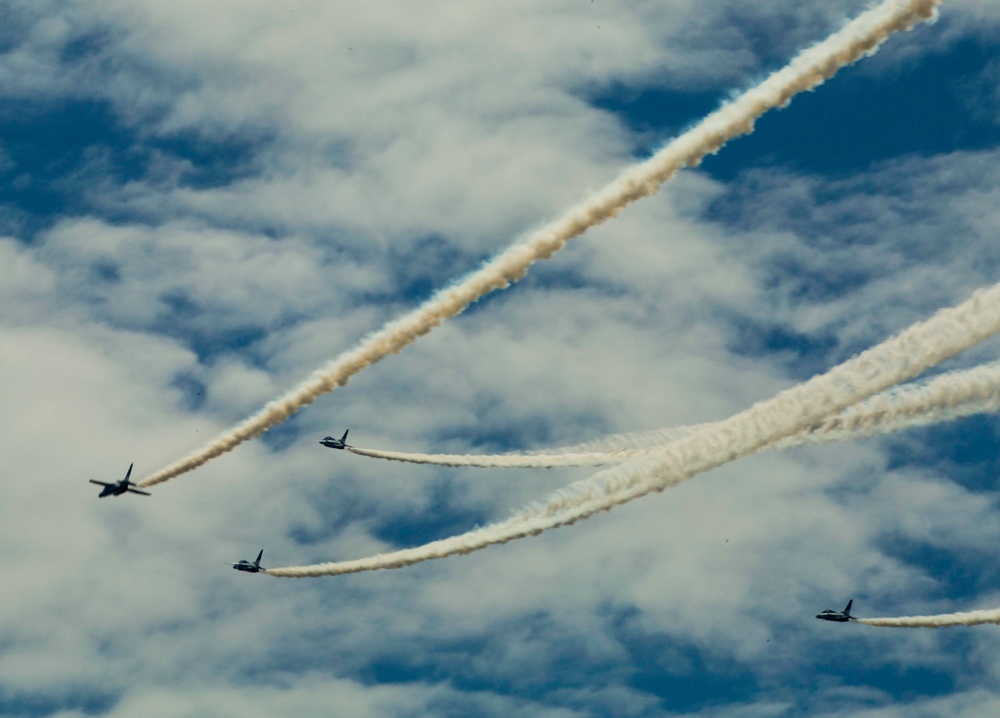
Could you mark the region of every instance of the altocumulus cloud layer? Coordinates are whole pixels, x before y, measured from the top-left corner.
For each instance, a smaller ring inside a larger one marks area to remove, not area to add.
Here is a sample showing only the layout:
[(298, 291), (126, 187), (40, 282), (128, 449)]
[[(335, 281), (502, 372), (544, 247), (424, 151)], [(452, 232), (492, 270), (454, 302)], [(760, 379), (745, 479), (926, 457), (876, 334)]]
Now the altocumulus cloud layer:
[[(682, 167), (694, 165), (734, 136), (752, 131), (754, 119), (770, 108), (786, 104), (794, 94), (812, 88), (861, 55), (873, 52), (887, 36), (931, 16), (939, 2), (888, 2), (862, 16), (823, 43), (800, 55), (786, 68), (704, 120), (640, 166), (626, 173), (613, 185), (564, 217), (501, 255), (403, 319), (397, 320), (290, 392), (191, 456), (148, 477), (139, 485), (152, 486), (192, 470), (284, 420), (317, 397), (347, 383), (350, 377), (387, 355), (396, 352), (485, 295), (523, 277), (529, 266), (561, 249), (569, 239), (610, 218), (636, 199), (653, 193)], [(716, 455), (675, 461), (654, 467), (655, 457), (638, 472), (667, 475), (636, 490), (617, 476), (598, 492), (608, 499), (573, 497), (569, 512), (562, 496), (500, 525), (420, 548), (362, 561), (268, 570), (274, 576), (317, 576), (405, 566), (421, 561), (469, 551), (567, 524), (653, 490), (657, 490), (773, 443), (784, 448), (802, 441), (788, 435), (826, 434), (825, 430), (809, 432), (809, 426), (829, 414), (829, 395), (796, 397), (792, 403), (819, 405), (820, 410), (800, 416), (791, 430), (780, 427), (749, 442), (749, 447), (734, 448), (719, 440), (731, 431), (730, 422), (692, 431), (694, 437), (677, 438), (673, 450), (683, 457), (688, 444), (702, 438)], [(969, 398), (959, 400), (947, 389), (932, 390), (910, 405), (879, 413), (880, 428), (854, 432), (854, 438), (908, 427), (914, 423), (900, 418), (914, 413), (912, 405), (937, 404), (936, 413), (922, 412), (920, 424), (992, 409), (994, 388), (977, 386), (975, 378), (966, 378), (957, 392)], [(981, 320), (956, 344), (943, 343), (938, 354), (924, 362), (907, 356), (898, 373), (882, 381), (882, 386), (894, 385), (997, 331)], [(905, 619), (869, 619), (871, 625), (956, 625), (962, 621), (946, 616)], [(606, 463), (606, 458), (574, 455), (540, 461), (538, 456), (521, 466), (581, 465)], [(427, 460), (382, 454), (381, 458), (450, 465), (477, 465), (474, 458), (463, 461), (460, 457)], [(841, 410), (881, 388), (877, 383), (874, 389), (864, 386), (834, 406)], [(510, 458), (485, 464), (496, 466), (516, 466)], [(840, 428), (826, 437), (852, 438)], [(968, 620), (977, 623), (994, 622), (978, 614)], [(853, 417), (854, 422), (866, 422), (864, 417)], [(542, 517), (541, 524), (527, 520)], [(865, 370), (854, 370), (860, 379)]]
[[(579, 484), (502, 523), (428, 545), (361, 560), (323, 565), (268, 569), (269, 575), (291, 577), (333, 575), (385, 568), (398, 568), (425, 560), (465, 553), (569, 524), (638, 497), (678, 483), (802, 431), (823, 418), (939, 363), (1000, 331), (1000, 284), (979, 293), (961, 306), (948, 310), (828, 372), (713, 426), (698, 430), (639, 462)], [(993, 392), (984, 392), (975, 399), (984, 400)]]
[(769, 109), (785, 105), (795, 94), (815, 88), (840, 68), (875, 50), (888, 36), (932, 17), (939, 0), (913, 0), (904, 3), (893, 0), (868, 11), (831, 37), (797, 56), (788, 66), (712, 114), (648, 160), (631, 169), (598, 194), (522, 242), (517, 243), (476, 272), (444, 290), (409, 315), (390, 324), (310, 377), (307, 381), (190, 456), (142, 480), (140, 486), (150, 487), (192, 470), (288, 418), (300, 408), (313, 402), (317, 397), (345, 384), (352, 376), (391, 353), (395, 353), (484, 296), (522, 278), (531, 264), (549, 257), (582, 232), (613, 217), (633, 201), (652, 194), (681, 168), (698, 164), (706, 155), (717, 151), (731, 138), (753, 131), (754, 120)]
[[(393, 323), (326, 368), (318, 371), (310, 380), (194, 454), (140, 482), (141, 486), (153, 486), (197, 467), (289, 417), (294, 411), (346, 382), (353, 375), (390, 353), (396, 352), (486, 294), (522, 277), (531, 263), (550, 256), (574, 236), (611, 217), (635, 199), (652, 193), (685, 165), (697, 164), (706, 154), (716, 151), (730, 138), (752, 131), (754, 119), (770, 108), (786, 104), (793, 95), (816, 86), (841, 67), (874, 50), (893, 32), (908, 29), (919, 20), (931, 17), (937, 2), (885, 3), (858, 18), (828, 40), (798, 56), (790, 65), (704, 120), (640, 166), (623, 175), (616, 183), (559, 221), (512, 248), (403, 319)], [(427, 557), (469, 552), (473, 547), (501, 543), (516, 537), (539, 533), (539, 526), (512, 532), (487, 529), (494, 537), (476, 541), (459, 541), (461, 547), (451, 550), (433, 549)], [(734, 450), (725, 446), (725, 453), (735, 457), (802, 429), (831, 412), (821, 410), (815, 414), (806, 414), (792, 430), (777, 429), (772, 438), (760, 439), (749, 449)], [(352, 568), (277, 569), (271, 575), (321, 575), (363, 570), (352, 564)], [(860, 390), (835, 406), (837, 410), (911, 375), (904, 372), (874, 389)], [(936, 359), (915, 363), (920, 371), (966, 346), (959, 341), (956, 348), (946, 346)], [(593, 508), (547, 522), (549, 527), (573, 522), (594, 512)], [(406, 560), (382, 559), (380, 567), (400, 566), (419, 560), (408, 553)], [(687, 475), (720, 465), (723, 460), (705, 459)], [(993, 333), (972, 328), (968, 340), (970, 345)], [(600, 506), (604, 510), (617, 501)], [(543, 513), (555, 513), (548, 506)], [(648, 487), (637, 495), (654, 490)]]
[[(0, 373), (9, 420), (1, 433), (0, 538), (5, 594), (0, 606), (0, 712), (12, 715), (461, 715), (588, 716), (941, 714), (967, 716), (995, 713), (996, 648), (991, 631), (884, 631), (816, 622), (815, 611), (854, 598), (860, 616), (927, 615), (1000, 604), (994, 571), (996, 418), (982, 414), (920, 429), (924, 422), (992, 409), (994, 340), (968, 350), (931, 378), (880, 393), (680, 487), (575, 525), (461, 559), (313, 582), (269, 581), (238, 574), (223, 564), (263, 552), (267, 567), (388, 554), (490, 525), (543, 496), (566, 508), (585, 493), (616, 501), (657, 480), (667, 449), (903, 330), (997, 281), (996, 4), (945, 2), (938, 22), (890, 38), (876, 54), (756, 121), (754, 131), (533, 267), (514, 292), (492, 294), (270, 431), (145, 499), (95, 500), (85, 479), (120, 479), (131, 460), (142, 473), (219, 434), (377, 327), (384, 326), (545, 221), (697, 123), (735, 89), (756, 86), (802, 49), (867, 9), (863, 0), (611, 4), (553, 0), (474, 7), (467, 4), (193, 3), (13, 2), (0, 31)], [(321, 449), (314, 440), (350, 427), (354, 443), (466, 457), (563, 447), (555, 464), (581, 452), (630, 452), (591, 481), (558, 466), (542, 472), (404, 465)]]
[[(771, 449), (785, 449), (803, 445), (855, 440), (938, 423), (976, 414), (995, 412), (1000, 406), (1000, 364), (994, 363), (972, 369), (950, 372), (929, 381), (903, 385), (847, 408), (840, 414), (826, 419), (807, 429), (772, 444)], [(345, 449), (356, 455), (404, 463), (505, 468), (549, 468), (575, 466), (596, 466), (623, 462), (654, 451), (658, 447), (705, 428), (701, 426), (683, 426), (605, 437), (585, 444), (533, 452), (514, 452), (498, 455), (421, 454), (370, 449), (348, 445)]]

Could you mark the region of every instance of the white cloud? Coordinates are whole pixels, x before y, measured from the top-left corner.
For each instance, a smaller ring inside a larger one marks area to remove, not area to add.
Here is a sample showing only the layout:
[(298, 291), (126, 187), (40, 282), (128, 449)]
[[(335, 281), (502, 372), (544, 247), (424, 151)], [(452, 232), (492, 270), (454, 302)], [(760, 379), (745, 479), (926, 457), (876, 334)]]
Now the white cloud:
[[(8, 97), (106, 100), (133, 150), (159, 153), (149, 172), (119, 178), (105, 167), (79, 188), (84, 208), (36, 234), (0, 240), (0, 382), (8, 419), (0, 438), (7, 479), (0, 485), (0, 568), (8, 588), (0, 612), (0, 687), (7, 696), (91, 697), (110, 715), (262, 714), (423, 715), (675, 715), (670, 699), (633, 680), (650, 659), (632, 653), (640, 637), (679, 663), (656, 662), (665, 675), (684, 675), (684, 650), (759, 681), (758, 698), (724, 696), (706, 715), (782, 715), (802, 693), (771, 689), (831, 652), (955, 671), (946, 635), (825, 632), (811, 614), (857, 597), (856, 611), (947, 604), (940, 577), (892, 552), (888, 537), (955, 552), (985, 551), (995, 533), (988, 499), (928, 469), (887, 471), (880, 443), (813, 449), (755, 459), (553, 535), (397, 573), (296, 582), (241, 575), (222, 565), (265, 549), (265, 566), (354, 557), (496, 517), (580, 476), (580, 472), (456, 472), (367, 462), (319, 447), (314, 440), (349, 427), (358, 444), (462, 451), (476, 446), (575, 442), (600, 434), (721, 418), (791, 383), (789, 354), (745, 351), (735, 324), (776, 327), (835, 342), (801, 359), (823, 367), (992, 279), (996, 268), (995, 152), (899, 158), (860, 176), (836, 180), (771, 170), (723, 183), (694, 172), (587, 237), (513, 289), (482, 304), (303, 412), (272, 443), (255, 442), (146, 498), (95, 499), (86, 479), (117, 480), (134, 458), (139, 474), (177, 457), (415, 302), (401, 285), (438, 286), (606, 181), (627, 161), (635, 139), (617, 118), (586, 103), (594, 88), (634, 84), (725, 94), (823, 34), (862, 3), (604, 3), (597, 0), (470, 9), (454, 4), (339, 7), (325, 3), (17, 4), (17, 33), (0, 59), (0, 84)], [(994, 696), (974, 691), (915, 705), (914, 710), (986, 711)], [(973, 676), (993, 676), (992, 637), (970, 635)], [(240, 164), (231, 181), (191, 182), (192, 166)], [(891, 696), (841, 693), (842, 716)], [(930, 31), (902, 38), (892, 57), (922, 52)], [(988, 23), (988, 5), (964, 2), (951, 15)], [(246, 144), (247, 157), (211, 159), (213, 147)], [(159, 143), (205, 142), (207, 159)], [(412, 679), (379, 678), (377, 666), (411, 670)], [(860, 267), (863, 281), (845, 292), (842, 276)], [(824, 291), (798, 292), (815, 275)]]

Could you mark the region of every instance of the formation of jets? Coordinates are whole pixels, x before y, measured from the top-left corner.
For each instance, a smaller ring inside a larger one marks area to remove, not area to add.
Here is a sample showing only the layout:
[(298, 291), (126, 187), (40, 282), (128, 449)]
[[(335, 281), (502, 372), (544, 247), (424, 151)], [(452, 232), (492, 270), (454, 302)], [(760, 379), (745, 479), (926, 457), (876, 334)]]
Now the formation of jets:
[[(134, 464), (131, 463), (124, 479), (111, 483), (90, 479), (90, 483), (104, 486), (99, 494), (99, 498), (110, 496), (117, 496), (127, 493), (134, 493), (147, 496), (151, 493), (138, 489), (136, 483), (129, 481)], [(836, 622), (846, 622), (856, 620), (850, 613), (853, 602), (851, 598), (843, 611), (825, 610), (816, 615), (817, 619)], [(254, 562), (244, 559), (236, 563), (228, 563), (234, 570), (252, 573), (258, 573), (267, 569), (259, 565), (263, 554), (262, 548)], [(325, 437), (320, 444), (329, 448), (344, 450), (350, 446), (346, 442), (349, 430), (347, 430), (340, 439), (330, 436)]]
[[(103, 487), (99, 494), (99, 498), (110, 496), (119, 496), (126, 493), (133, 493), (147, 496), (151, 496), (149, 492), (139, 489), (137, 484), (130, 481), (130, 478), (134, 463), (129, 466), (125, 479), (112, 483), (90, 479), (89, 482)], [(236, 563), (229, 563), (235, 570), (252, 573), (258, 573), (267, 569), (260, 566), (263, 550), (262, 548), (254, 562), (244, 559)], [(325, 437), (320, 443), (326, 447), (342, 450), (348, 448), (346, 441), (349, 430), (344, 432), (343, 436), (339, 439), (329, 436)]]

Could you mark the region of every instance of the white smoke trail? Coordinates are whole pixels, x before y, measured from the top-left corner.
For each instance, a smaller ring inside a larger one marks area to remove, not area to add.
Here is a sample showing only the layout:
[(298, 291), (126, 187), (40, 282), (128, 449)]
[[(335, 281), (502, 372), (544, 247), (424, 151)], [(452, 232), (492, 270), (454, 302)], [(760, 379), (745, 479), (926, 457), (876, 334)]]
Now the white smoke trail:
[(986, 624), (1000, 624), (1000, 608), (984, 610), (935, 615), (874, 618), (857, 618), (857, 623), (873, 626), (882, 627), (913, 628), (939, 628), (957, 626), (972, 626)]
[(353, 447), (348, 450), (357, 455), (371, 458), (408, 463), (460, 467), (520, 468), (545, 468), (591, 466), (598, 466), (617, 463), (634, 458), (637, 450), (624, 450), (615, 452), (560, 453), (528, 455), (524, 454), (470, 455), (454, 454), (426, 454), (397, 452)]
[(524, 455), (555, 455), (585, 453), (614, 453), (657, 446), (661, 446), (703, 427), (707, 424), (694, 424), (610, 435), (577, 444), (541, 450), (533, 450), (518, 452)]
[[(970, 369), (945, 373), (928, 382), (920, 382), (895, 388), (852, 406), (806, 430), (785, 438), (764, 448), (770, 450), (784, 450), (799, 446), (860, 439), (953, 420), (963, 417), (1000, 410), (1000, 363), (994, 362)], [(354, 447), (348, 449), (360, 456), (407, 463), (494, 468), (542, 468), (599, 466), (625, 462), (648, 454), (672, 442), (713, 425), (699, 424), (609, 437), (579, 446), (589, 448), (607, 442), (619, 446), (631, 444), (636, 448), (623, 448), (607, 451), (579, 451), (577, 447), (564, 447), (542, 452), (477, 455), (405, 453)]]
[(993, 362), (970, 369), (945, 373), (929, 381), (898, 387), (853, 406), (836, 416), (828, 418), (806, 431), (775, 443), (774, 450), (782, 450), (796, 446), (842, 441), (851, 441), (945, 422), (977, 414), (1000, 411), (1000, 362)]
[(661, 446), (709, 425), (703, 424), (659, 429), (629, 434), (613, 435), (582, 444), (542, 450), (486, 455), (462, 454), (430, 454), (381, 450), (358, 447), (347, 447), (350, 452), (364, 457), (409, 463), (454, 466), (500, 468), (543, 468), (597, 466), (618, 463), (632, 459), (653, 447)]
[(824, 418), (882, 390), (907, 379), (1000, 331), (1000, 283), (977, 293), (958, 307), (942, 310), (929, 319), (828, 371), (730, 418), (678, 440), (643, 459), (639, 459), (576, 483), (501, 523), (417, 547), (362, 559), (306, 566), (269, 569), (270, 575), (284, 577), (308, 577), (401, 567), (427, 560), (470, 552), (573, 523), (636, 498), (678, 484), (699, 473), (715, 468), (812, 426)]
[(818, 86), (839, 69), (875, 51), (887, 37), (932, 17), (941, 0), (889, 0), (866, 12), (827, 39), (799, 54), (784, 68), (706, 117), (699, 125), (681, 135), (648, 160), (630, 168), (615, 181), (558, 220), (511, 247), (460, 282), (441, 291), (416, 310), (369, 336), (357, 346), (318, 370), (302, 384), (192, 454), (142, 480), (138, 486), (149, 487), (181, 475), (259, 435), (323, 395), (348, 382), (351, 377), (368, 366), (400, 350), (485, 295), (520, 279), (535, 262), (549, 257), (582, 232), (613, 217), (632, 202), (652, 194), (683, 167), (697, 165), (706, 155), (718, 151), (729, 139), (752, 132), (755, 120), (767, 110), (787, 104), (795, 94)]

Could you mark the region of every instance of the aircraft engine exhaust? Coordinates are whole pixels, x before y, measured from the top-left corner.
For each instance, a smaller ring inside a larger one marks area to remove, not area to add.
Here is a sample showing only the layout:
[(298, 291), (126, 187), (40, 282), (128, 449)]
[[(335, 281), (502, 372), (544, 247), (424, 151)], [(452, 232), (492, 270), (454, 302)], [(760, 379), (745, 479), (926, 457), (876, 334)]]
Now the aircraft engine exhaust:
[(1000, 624), (1000, 608), (993, 609), (937, 615), (855, 619), (857, 623), (879, 627), (906, 628), (941, 628), (959, 626), (971, 626), (987, 624)]
[(800, 53), (787, 66), (727, 103), (648, 159), (626, 170), (619, 178), (548, 226), (534, 232), (452, 286), (442, 289), (424, 304), (403, 317), (390, 323), (320, 369), (297, 387), (193, 453), (144, 479), (138, 486), (147, 488), (185, 473), (265, 432), (320, 396), (346, 384), (350, 378), (368, 366), (400, 350), (485, 295), (521, 279), (535, 262), (551, 257), (571, 239), (613, 217), (634, 201), (653, 194), (682, 168), (699, 164), (706, 155), (717, 151), (732, 138), (752, 132), (755, 120), (768, 110), (786, 105), (795, 94), (815, 88), (843, 67), (875, 51), (886, 38), (934, 16), (940, 0), (889, 0), (867, 11), (823, 41)]
[(576, 483), (500, 523), (420, 546), (356, 560), (269, 570), (269, 575), (283, 577), (311, 577), (399, 567), (456, 554), (463, 554), (567, 525), (650, 493), (661, 491), (809, 428), (826, 417), (898, 383), (912, 377), (1000, 331), (1000, 283), (978, 292), (959, 306), (938, 311), (933, 317), (809, 380), (733, 416), (680, 439), (648, 455)]
[[(919, 382), (897, 387), (849, 407), (842, 412), (766, 448), (777, 451), (807, 445), (856, 440), (944, 422), (981, 413), (991, 413), (1000, 409), (1000, 361), (966, 370), (947, 372), (928, 382)], [(538, 451), (488, 455), (430, 454), (397, 452), (355, 447), (347, 448), (355, 454), (376, 459), (421, 464), (494, 468), (544, 468), (598, 466), (622, 463), (648, 454), (678, 439), (710, 426), (702, 424), (611, 436), (583, 445)], [(599, 446), (612, 445), (618, 448), (601, 451)]]

